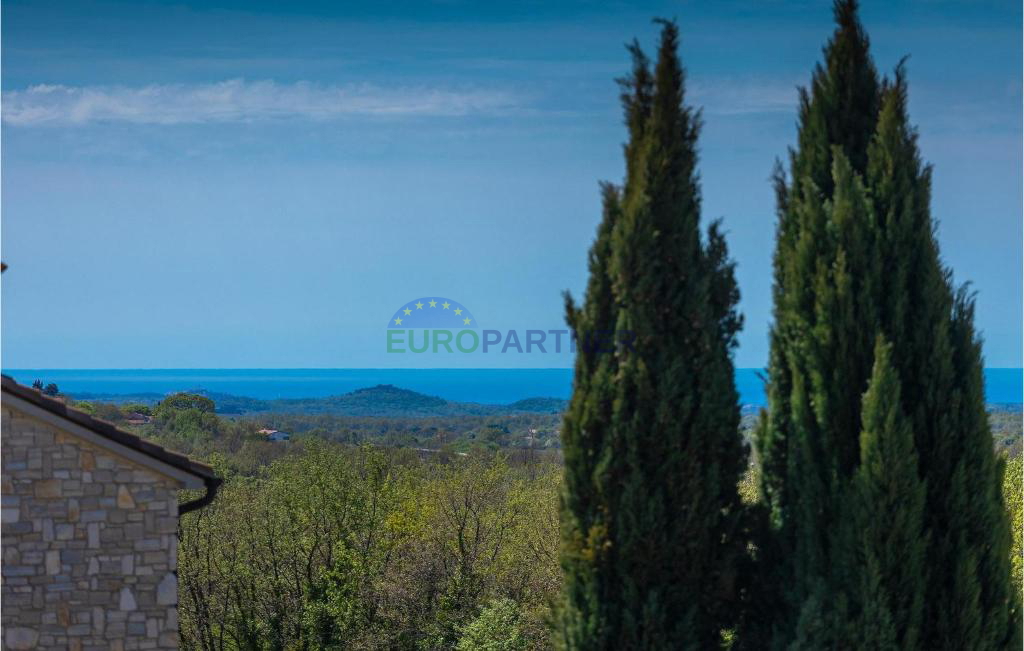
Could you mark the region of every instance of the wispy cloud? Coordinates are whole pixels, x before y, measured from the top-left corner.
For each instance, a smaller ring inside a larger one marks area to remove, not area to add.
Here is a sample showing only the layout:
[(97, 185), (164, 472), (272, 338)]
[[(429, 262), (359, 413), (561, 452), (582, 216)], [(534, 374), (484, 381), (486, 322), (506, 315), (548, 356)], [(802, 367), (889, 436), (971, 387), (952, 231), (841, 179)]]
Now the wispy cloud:
[(737, 115), (786, 112), (795, 113), (798, 102), (798, 81), (789, 82), (774, 80), (731, 79), (727, 78), (708, 82), (694, 81), (689, 88), (689, 99), (693, 104), (703, 107), (706, 113), (721, 115)]
[(23, 90), (3, 91), (2, 120), (11, 126), (78, 125), (101, 122), (118, 122), (161, 125), (238, 122), (289, 119), (327, 120), (351, 116), (460, 116), (509, 112), (522, 106), (522, 98), (506, 91), (483, 89), (453, 89), (422, 87), (403, 87), (387, 88), (368, 84), (328, 85), (305, 82), (283, 84), (267, 80), (260, 81), (232, 80), (201, 84), (159, 84), (140, 87), (37, 85)]

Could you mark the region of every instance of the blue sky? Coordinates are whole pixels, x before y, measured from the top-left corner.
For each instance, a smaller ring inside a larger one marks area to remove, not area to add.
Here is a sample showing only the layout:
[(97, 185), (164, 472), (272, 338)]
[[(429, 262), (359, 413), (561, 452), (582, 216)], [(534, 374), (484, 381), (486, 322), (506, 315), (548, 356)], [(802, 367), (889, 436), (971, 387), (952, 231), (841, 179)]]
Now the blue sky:
[[(679, 19), (690, 102), (703, 108), (705, 125), (700, 142), (705, 218), (723, 217), (738, 270), (746, 321), (736, 365), (760, 366), (766, 361), (774, 210), (768, 173), (795, 138), (796, 85), (806, 83), (832, 25), (828, 2), (478, 3), (410, 2), (352, 5), (330, 2), (5, 2), (2, 10), (2, 257), (11, 266), (2, 279), (3, 366), (7, 368), (371, 367), (418, 366), (509, 367), (569, 366), (570, 355), (387, 355), (385, 348), (387, 318), (418, 296), (450, 296), (473, 311), (481, 329), (563, 329), (561, 290), (579, 295), (586, 279), (586, 255), (600, 213), (597, 181), (621, 179), (623, 130), (614, 79), (629, 68), (623, 44), (636, 35), (650, 52), (656, 36), (652, 15)], [(973, 281), (988, 366), (1021, 366), (1021, 3), (929, 1), (865, 3), (862, 12), (878, 66), (886, 72), (908, 54), (912, 117), (919, 127), (922, 155), (934, 165), (933, 210), (944, 257), (959, 281)]]

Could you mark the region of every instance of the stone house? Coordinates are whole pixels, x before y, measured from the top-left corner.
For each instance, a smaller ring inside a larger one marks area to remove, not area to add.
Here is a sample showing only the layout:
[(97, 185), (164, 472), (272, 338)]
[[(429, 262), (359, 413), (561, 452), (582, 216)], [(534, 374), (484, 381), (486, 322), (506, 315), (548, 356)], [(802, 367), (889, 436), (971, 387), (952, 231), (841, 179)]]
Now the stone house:
[[(54, 649), (87, 650), (175, 649), (178, 645), (176, 556), (178, 515), (210, 503), (220, 482), (210, 467), (146, 441), (3, 376), (2, 385), (0, 445), (2, 456), (2, 617), (4, 649)], [(200, 498), (178, 505), (179, 489), (204, 489)]]

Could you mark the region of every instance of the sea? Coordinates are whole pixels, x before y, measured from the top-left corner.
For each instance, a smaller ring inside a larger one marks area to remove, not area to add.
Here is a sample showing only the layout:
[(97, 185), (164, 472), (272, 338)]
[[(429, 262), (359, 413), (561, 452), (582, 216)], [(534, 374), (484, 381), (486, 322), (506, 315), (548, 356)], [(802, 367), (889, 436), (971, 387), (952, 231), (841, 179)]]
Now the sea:
[[(118, 395), (135, 394), (161, 394), (198, 389), (259, 399), (325, 397), (383, 384), (392, 385), (452, 401), (488, 404), (506, 404), (527, 398), (542, 397), (569, 398), (572, 390), (572, 369), (113, 369), (5, 369), (3, 373), (28, 386), (37, 378), (44, 383), (56, 383), (61, 391), (68, 394)], [(1021, 368), (989, 368), (984, 371), (987, 403), (1012, 405), (1021, 403), (1024, 386)], [(752, 368), (736, 369), (736, 382), (742, 404), (749, 407), (763, 406), (765, 402), (764, 370)]]

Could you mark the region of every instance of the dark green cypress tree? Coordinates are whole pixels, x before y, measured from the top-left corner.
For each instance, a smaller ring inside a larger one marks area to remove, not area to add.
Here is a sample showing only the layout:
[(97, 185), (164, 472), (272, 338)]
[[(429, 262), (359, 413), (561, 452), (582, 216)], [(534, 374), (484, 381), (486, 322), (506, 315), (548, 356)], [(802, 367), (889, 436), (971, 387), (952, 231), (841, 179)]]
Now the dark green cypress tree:
[[(780, 608), (774, 620), (774, 648), (859, 648), (870, 637), (860, 613), (880, 613), (877, 601), (867, 600), (862, 585), (874, 585), (883, 593), (894, 589), (849, 551), (867, 543), (850, 524), (859, 508), (890, 518), (885, 499), (873, 505), (853, 499), (864, 453), (859, 444), (865, 405), (861, 402), (875, 359), (875, 336), (881, 334), (892, 344), (891, 364), (899, 380), (901, 411), (913, 432), (918, 474), (898, 487), (915, 494), (916, 478), (926, 487), (923, 539), (927, 539), (926, 594), (918, 637), (921, 648), (1006, 649), (1019, 627), (1018, 599), (1009, 590), (1008, 526), (998, 490), (999, 470), (985, 416), (980, 351), (973, 329), (970, 300), (954, 293), (949, 272), (941, 264), (929, 211), (931, 171), (920, 162), (915, 133), (907, 121), (905, 76), (899, 67), (893, 82), (879, 84), (853, 0), (838, 0), (835, 7), (837, 30), (825, 51), (826, 65), (817, 67), (810, 91), (801, 94), (799, 148), (790, 155), (790, 179), (777, 175), (779, 221), (775, 259), (775, 320), (771, 334), (769, 406), (755, 434), (763, 467), (763, 487), (776, 535), (761, 544), (773, 561)], [(889, 606), (886, 627), (899, 643), (914, 626), (914, 608)], [(900, 603), (911, 604), (912, 595), (900, 595)]]
[[(611, 556), (609, 497), (601, 479), (622, 452), (610, 426), (617, 358), (590, 345), (577, 345), (573, 397), (566, 415), (562, 436), (565, 472), (561, 522), (562, 548), (561, 562), (565, 576), (564, 604), (559, 615), (557, 636), (565, 648), (608, 648), (611, 630), (607, 622), (617, 616), (614, 575)], [(612, 234), (620, 212), (620, 189), (609, 183), (602, 183), (603, 216), (589, 258), (590, 275), (584, 305), (578, 309), (566, 295), (567, 321), (574, 332), (583, 334), (614, 331), (616, 310), (608, 267)], [(619, 81), (623, 91), (621, 97), (630, 139), (624, 149), (627, 163), (627, 182), (637, 174), (633, 155), (641, 140), (649, 114), (653, 84), (646, 56), (635, 42), (629, 48), (633, 58), (633, 69), (630, 76)]]
[(850, 545), (846, 559), (852, 605), (856, 610), (847, 642), (851, 649), (909, 651), (919, 648), (922, 615), (926, 592), (925, 558), (927, 539), (924, 530), (925, 484), (918, 476), (918, 457), (909, 420), (903, 412), (900, 381), (892, 364), (892, 349), (880, 335), (875, 349), (873, 374), (863, 399), (862, 432), (860, 442), (861, 463), (855, 474), (851, 491)]
[(879, 302), (889, 339), (897, 343), (895, 359), (903, 388), (904, 411), (912, 420), (921, 476), (928, 488), (926, 524), (931, 536), (928, 551), (929, 585), (922, 640), (924, 648), (1020, 648), (1020, 600), (1010, 581), (1010, 528), (1000, 490), (1001, 463), (992, 451), (992, 437), (985, 410), (981, 348), (973, 327), (973, 300), (965, 289), (954, 290), (950, 273), (941, 263), (929, 209), (931, 169), (921, 163), (914, 130), (909, 125), (905, 76), (901, 65), (893, 82), (885, 87), (876, 135), (871, 145), (867, 178), (873, 194), (881, 260), (888, 290)]
[[(815, 350), (799, 352), (797, 342), (807, 337), (816, 325), (815, 281), (829, 269), (836, 256), (835, 243), (828, 238), (825, 204), (833, 193), (833, 155), (840, 153), (853, 173), (864, 173), (868, 144), (876, 119), (879, 92), (877, 75), (868, 55), (868, 40), (856, 18), (855, 2), (836, 3), (837, 30), (824, 50), (825, 64), (816, 67), (810, 88), (800, 91), (799, 146), (790, 152), (791, 183), (787, 183), (779, 165), (775, 175), (778, 217), (777, 246), (774, 258), (774, 324), (771, 331), (769, 400), (770, 412), (759, 428), (758, 448), (763, 470), (764, 493), (775, 525), (784, 532), (779, 541), (784, 558), (790, 556), (796, 543), (790, 496), (801, 477), (791, 470), (790, 456), (796, 456), (800, 443), (791, 436), (797, 430), (816, 430), (815, 406), (808, 403), (814, 382), (823, 385), (822, 371), (812, 378), (802, 358), (814, 355)], [(859, 380), (867, 379), (867, 365), (862, 365)], [(857, 429), (853, 427), (849, 439), (855, 442)], [(849, 458), (854, 445), (850, 443), (844, 457)], [(827, 369), (829, 364), (817, 363)]]
[[(738, 292), (723, 238), (715, 224), (702, 242), (695, 148), (700, 118), (684, 104), (683, 71), (677, 55), (678, 28), (665, 22), (653, 78), (644, 54), (633, 45), (634, 68), (623, 95), (630, 140), (626, 147), (626, 180), (622, 190), (604, 186), (604, 218), (591, 253), (589, 286), (583, 308), (568, 305), (568, 320), (579, 338), (574, 393), (563, 429), (566, 483), (563, 505), (563, 566), (567, 577), (558, 633), (562, 646), (572, 649), (702, 649), (718, 647), (722, 631), (734, 618), (736, 567), (745, 547), (739, 532), (741, 507), (736, 485), (745, 464), (731, 357), (741, 320), (735, 310)], [(631, 335), (631, 346), (619, 346), (614, 353), (587, 344), (589, 336), (613, 330)]]
[[(868, 40), (857, 18), (855, 2), (836, 2), (836, 30), (824, 51), (824, 64), (816, 67), (809, 90), (801, 90), (798, 147), (790, 153), (790, 182), (779, 169), (776, 174), (778, 213), (777, 246), (774, 258), (774, 322), (770, 335), (768, 410), (759, 423), (755, 437), (762, 466), (762, 487), (775, 532), (773, 539), (760, 542), (766, 582), (777, 591), (761, 598), (776, 608), (768, 613), (774, 634), (767, 634), (776, 648), (786, 648), (801, 629), (801, 647), (827, 646), (839, 622), (846, 618), (846, 603), (835, 587), (833, 548), (836, 528), (843, 515), (838, 508), (858, 458), (860, 398), (871, 369), (875, 322), (871, 292), (877, 277), (871, 271), (869, 209), (862, 181), (879, 103), (879, 82), (868, 52)], [(768, 639), (749, 640), (744, 642), (754, 648), (768, 646)]]
[[(929, 522), (933, 539), (929, 551), (930, 574), (929, 599), (926, 605), (927, 629), (926, 648), (989, 649), (1021, 649), (1021, 596), (1013, 587), (1011, 575), (1011, 529), (1000, 487), (1004, 462), (992, 453), (992, 436), (984, 402), (981, 345), (974, 328), (974, 299), (965, 287), (955, 293), (950, 330), (954, 384), (947, 395), (949, 404), (939, 428), (930, 434), (936, 449), (945, 454), (931, 454), (933, 467), (925, 468), (929, 484)], [(932, 491), (931, 482), (944, 482), (942, 490)]]

